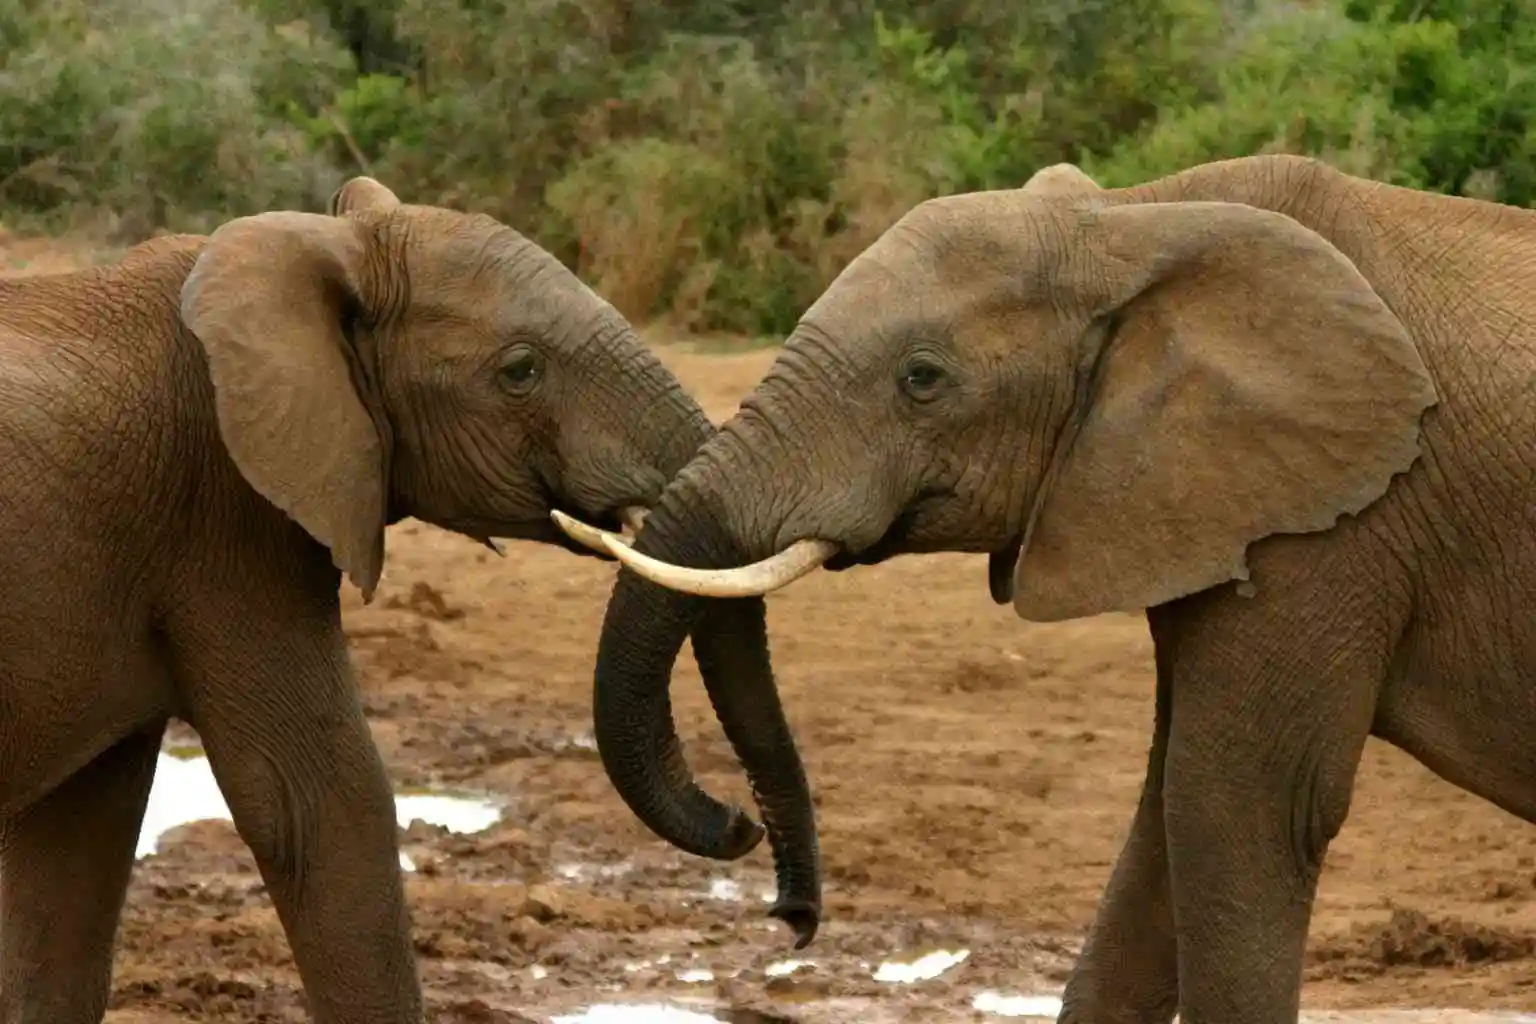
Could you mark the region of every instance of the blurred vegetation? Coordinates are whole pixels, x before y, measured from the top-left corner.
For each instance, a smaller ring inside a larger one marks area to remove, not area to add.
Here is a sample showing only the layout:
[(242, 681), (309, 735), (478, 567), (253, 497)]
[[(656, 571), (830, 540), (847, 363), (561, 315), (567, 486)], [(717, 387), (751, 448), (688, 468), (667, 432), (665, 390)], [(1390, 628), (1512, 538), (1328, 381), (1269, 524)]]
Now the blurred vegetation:
[(1317, 154), (1355, 173), (1408, 185), (1529, 205), (1536, 196), (1536, 0), (660, 0), (0, 0), (0, 216), (59, 223), (106, 217), (119, 235), (142, 237), (159, 228), (205, 230), (227, 217), (274, 207), (317, 209), (345, 175), (373, 173), (407, 199), (488, 211), (542, 242), (636, 321), (667, 317), (683, 328), (769, 334), (785, 331), (847, 261), (918, 200), (940, 193), (1018, 185), (1043, 164), (1071, 159), (1108, 186), (1137, 182), (1206, 160), (1273, 150)]

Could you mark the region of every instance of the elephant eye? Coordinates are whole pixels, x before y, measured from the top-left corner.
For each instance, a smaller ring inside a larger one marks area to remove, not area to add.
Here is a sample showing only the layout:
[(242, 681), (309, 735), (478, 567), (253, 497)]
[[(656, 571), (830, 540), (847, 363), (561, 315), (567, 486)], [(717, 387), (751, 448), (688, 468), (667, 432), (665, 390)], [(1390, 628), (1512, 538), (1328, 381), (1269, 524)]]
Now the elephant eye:
[(517, 346), (507, 353), (498, 372), (498, 378), (503, 389), (514, 395), (526, 395), (536, 387), (542, 378), (544, 366), (542, 356), (533, 348), (526, 346)]
[(933, 399), (947, 380), (947, 375), (943, 369), (929, 362), (919, 361), (908, 364), (901, 377), (901, 385), (906, 394), (915, 400), (924, 401)]

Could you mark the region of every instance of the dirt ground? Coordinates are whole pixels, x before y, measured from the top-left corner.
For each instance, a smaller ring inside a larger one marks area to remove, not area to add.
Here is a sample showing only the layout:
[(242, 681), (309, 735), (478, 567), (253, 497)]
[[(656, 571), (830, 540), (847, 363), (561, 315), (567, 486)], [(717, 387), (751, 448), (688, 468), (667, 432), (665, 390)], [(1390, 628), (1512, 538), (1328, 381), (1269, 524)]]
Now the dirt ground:
[[(590, 743), (591, 661), (614, 566), (518, 543), (502, 561), (472, 543), (413, 522), (393, 529), (383, 586), (367, 609), (348, 591), (345, 617), (376, 738), (399, 787), (433, 786), (484, 793), (505, 805), (502, 823), (470, 837), (418, 824), (401, 834), (419, 870), (406, 877), (432, 1020), (446, 1024), (545, 1021), (599, 1002), (713, 1003), (721, 1021), (995, 1021), (969, 1009), (977, 992), (1059, 992), (1127, 827), (1140, 781), (1151, 718), (1151, 655), (1144, 620), (1124, 615), (1058, 625), (1026, 625), (988, 600), (981, 557), (931, 556), (809, 578), (768, 599), (780, 686), (818, 797), (827, 882), (827, 920), (811, 948), (793, 955), (785, 929), (763, 917), (773, 877), (766, 847), (730, 866), (685, 857), (650, 836), (613, 794)], [(1401, 753), (1373, 741), (1360, 775), (1351, 819), (1331, 851), (1314, 922), (1304, 999), (1309, 1010), (1401, 1007), (1536, 1011), (1536, 830), (1439, 780)], [(287, 946), (250, 858), (227, 822), (203, 822), (172, 831), (138, 868), (121, 930), (112, 1013), (114, 1024), (304, 1022), (303, 1000)], [(686, 652), (673, 689), (689, 758), (712, 791), (751, 803)], [(771, 352), (723, 353), (666, 345), (660, 351), (717, 420), (725, 417), (772, 360)], [(934, 981), (896, 985), (871, 978), (881, 961), (965, 948), (970, 957)], [(791, 955), (814, 963), (788, 975), (766, 969)]]

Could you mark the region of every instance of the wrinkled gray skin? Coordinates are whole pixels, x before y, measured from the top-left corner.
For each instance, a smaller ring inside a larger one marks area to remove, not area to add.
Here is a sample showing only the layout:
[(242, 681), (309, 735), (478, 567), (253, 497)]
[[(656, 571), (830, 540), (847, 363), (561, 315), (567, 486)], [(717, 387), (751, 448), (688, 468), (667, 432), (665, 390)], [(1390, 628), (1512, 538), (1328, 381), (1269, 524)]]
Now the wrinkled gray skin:
[[(380, 578), (386, 524), (410, 515), (477, 538), (516, 537), (569, 545), (548, 520), (551, 506), (616, 525), (615, 509), (652, 502), (714, 428), (615, 311), (542, 250), (492, 219), (401, 203), (379, 183), (359, 177), (336, 193), (330, 216), (279, 211), (231, 221), (207, 238), (180, 236), (146, 242), (118, 264), (69, 274), (0, 281), (0, 716), (0, 1023), (88, 1024), (102, 1019), (109, 991), (113, 941), (163, 730), (173, 715), (197, 727), (240, 834), (253, 851), (295, 953), (314, 1020), (336, 1024), (417, 1024), (423, 1007), (402, 894), (392, 793), (356, 693), (338, 610), (340, 570), (370, 598)], [(694, 646), (714, 674), (766, 673), (762, 601), (722, 603), (697, 623)], [(694, 853), (732, 859), (750, 850), (763, 833), (752, 820), (697, 793), (682, 804), (704, 827)]]
[[(1061, 1021), (1124, 1024), (1280, 1024), (1297, 1020), (1304, 944), (1321, 864), (1348, 811), (1353, 779), (1368, 735), (1393, 743), (1451, 782), (1536, 823), (1536, 628), (1524, 611), (1536, 603), (1536, 404), (1536, 212), (1371, 183), (1301, 157), (1265, 156), (1207, 164), (1138, 187), (1102, 191), (1068, 168), (1033, 188), (941, 198), (919, 205), (851, 264), (807, 312), (770, 373), (668, 489), (641, 533), (636, 549), (685, 567), (743, 566), (813, 537), (839, 546), (829, 569), (915, 552), (988, 552), (993, 597), (1034, 622), (1145, 608), (1156, 649), (1156, 711), (1144, 792), (1085, 949), (1067, 987)], [(623, 571), (598, 653), (600, 743), (623, 795), (642, 816), (673, 801), (647, 755), (672, 729), (662, 699), (680, 636), (646, 625), (666, 621), (665, 599)], [(796, 862), (814, 862), (815, 846), (796, 833), (782, 838)], [(767, 790), (780, 783), (772, 762), (751, 765)]]

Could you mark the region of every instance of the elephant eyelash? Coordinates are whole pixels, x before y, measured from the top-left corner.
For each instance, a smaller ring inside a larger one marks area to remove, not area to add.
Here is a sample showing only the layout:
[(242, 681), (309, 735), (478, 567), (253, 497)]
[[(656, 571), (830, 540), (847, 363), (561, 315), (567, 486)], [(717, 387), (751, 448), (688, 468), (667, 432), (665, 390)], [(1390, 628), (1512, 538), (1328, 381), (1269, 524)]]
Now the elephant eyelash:
[(913, 401), (923, 403), (933, 401), (953, 380), (953, 375), (935, 360), (918, 357), (911, 360), (905, 364), (898, 378), (898, 385), (904, 394)]
[(547, 372), (546, 362), (538, 350), (528, 346), (516, 346), (505, 354), (501, 363), (495, 371), (497, 379), (505, 391), (517, 397), (524, 397), (536, 390)]
[(909, 368), (904, 378), (911, 385), (920, 389), (926, 390), (936, 386), (944, 381), (946, 375), (939, 368), (927, 365), (920, 365)]

